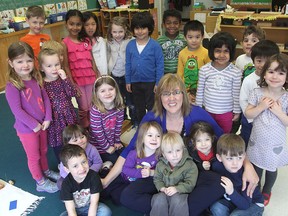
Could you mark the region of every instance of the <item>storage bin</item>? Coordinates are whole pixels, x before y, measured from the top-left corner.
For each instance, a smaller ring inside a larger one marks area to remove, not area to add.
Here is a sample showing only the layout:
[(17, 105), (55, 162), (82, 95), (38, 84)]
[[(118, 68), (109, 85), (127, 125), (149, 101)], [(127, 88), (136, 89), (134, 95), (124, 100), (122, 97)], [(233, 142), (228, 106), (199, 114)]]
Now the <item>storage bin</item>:
[(17, 31), (18, 31), (29, 28), (29, 25), (25, 22), (12, 22), (12, 26), (16, 32)]
[(50, 18), (50, 21), (51, 25), (53, 23), (60, 22), (65, 20), (66, 12), (62, 12), (64, 13), (52, 14), (48, 17)]

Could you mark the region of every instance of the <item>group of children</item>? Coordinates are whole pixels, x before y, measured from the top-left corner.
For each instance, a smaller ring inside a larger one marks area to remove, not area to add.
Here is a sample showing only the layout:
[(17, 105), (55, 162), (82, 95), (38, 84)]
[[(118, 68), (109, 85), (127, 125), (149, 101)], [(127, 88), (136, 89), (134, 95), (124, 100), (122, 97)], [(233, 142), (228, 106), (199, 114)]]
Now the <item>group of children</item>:
[[(49, 36), (41, 33), (45, 20), (45, 15), (41, 7), (33, 6), (27, 10), (27, 21), (30, 27), (29, 33), (8, 48), (9, 65), (6, 98), (15, 117), (14, 127), (27, 155), (29, 169), (36, 184), (36, 190), (53, 193), (61, 189), (61, 198), (65, 204), (68, 215), (95, 212), (100, 215), (111, 215), (110, 209), (104, 204), (99, 202), (102, 187), (99, 175), (103, 178), (117, 159), (124, 147), (120, 140), (121, 129), (123, 121), (126, 116), (125, 105), (129, 110), (129, 115), (137, 126), (147, 111), (151, 110), (154, 103), (154, 93), (160, 80), (164, 73), (176, 73), (182, 78), (191, 97), (191, 102), (206, 109), (226, 134), (219, 138), (216, 146), (216, 138), (210, 125), (204, 122), (197, 123), (192, 127), (188, 141), (184, 143), (181, 136), (177, 133), (172, 132), (162, 135), (162, 128), (156, 122), (145, 123), (139, 126), (136, 149), (128, 154), (120, 179), (127, 185), (138, 178), (145, 179), (145, 184), (154, 183), (157, 189), (151, 203), (152, 207), (151, 215), (188, 215), (187, 194), (191, 192), (196, 184), (198, 173), (213, 170), (223, 175), (221, 184), (226, 191), (225, 198), (211, 206), (212, 215), (249, 215), (252, 211), (260, 215), (264, 210), (260, 187), (255, 190), (252, 198), (242, 191), (242, 166), (247, 153), (260, 179), (264, 169), (266, 178), (262, 191), (265, 206), (269, 203), (272, 188), (277, 176), (277, 168), (288, 164), (288, 151), (286, 145), (286, 127), (288, 123), (287, 85), (288, 57), (280, 53), (277, 45), (273, 42), (265, 39), (264, 31), (254, 26), (247, 27), (243, 37), (242, 45), (245, 53), (233, 63), (237, 43), (231, 34), (224, 32), (215, 33), (210, 40), (208, 50), (202, 46), (205, 31), (202, 23), (196, 20), (189, 21), (184, 27), (184, 36), (179, 31), (182, 16), (177, 10), (168, 10), (163, 13), (163, 25), (167, 32), (158, 38), (158, 42), (150, 37), (154, 29), (154, 18), (147, 12), (136, 13), (132, 19), (130, 29), (124, 17), (114, 17), (108, 27), (107, 43), (100, 35), (97, 17), (92, 12), (68, 11), (65, 19), (68, 36), (63, 39), (62, 44), (50, 40)], [(47, 143), (52, 147), (59, 162), (60, 174), (49, 169), (46, 155), (48, 147)], [(233, 123), (241, 118), (241, 136), (230, 134)], [(78, 118), (71, 101), (72, 96), (76, 98), (78, 105)]]

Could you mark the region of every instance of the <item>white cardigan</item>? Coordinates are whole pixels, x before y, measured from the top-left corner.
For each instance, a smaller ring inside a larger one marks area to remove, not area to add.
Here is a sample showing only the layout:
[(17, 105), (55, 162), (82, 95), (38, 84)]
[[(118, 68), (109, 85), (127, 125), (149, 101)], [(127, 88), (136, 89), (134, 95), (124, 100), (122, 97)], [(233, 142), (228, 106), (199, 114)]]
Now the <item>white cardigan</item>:
[(117, 43), (114, 39), (112, 41), (108, 41), (107, 43), (108, 59), (108, 72), (110, 75), (112, 71), (116, 63), (116, 62), (118, 55), (119, 54), (122, 59), (126, 62), (126, 47), (128, 43), (129, 43), (132, 38), (131, 39), (127, 39), (122, 41), (121, 44)]
[(99, 37), (98, 36), (97, 41), (92, 47), (92, 51), (93, 57), (95, 61), (97, 67), (101, 75), (107, 75), (107, 50), (106, 41), (103, 37)]

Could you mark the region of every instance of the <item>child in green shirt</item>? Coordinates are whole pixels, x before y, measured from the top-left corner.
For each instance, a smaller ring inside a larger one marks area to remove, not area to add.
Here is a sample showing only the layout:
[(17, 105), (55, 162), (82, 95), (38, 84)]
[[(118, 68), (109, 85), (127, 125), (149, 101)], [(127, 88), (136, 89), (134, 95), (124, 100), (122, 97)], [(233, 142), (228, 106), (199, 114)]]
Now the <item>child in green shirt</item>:
[(178, 55), (181, 50), (187, 45), (184, 35), (179, 32), (179, 31), (181, 24), (181, 13), (178, 11), (174, 9), (169, 9), (164, 12), (163, 17), (163, 24), (162, 24), (165, 29), (165, 34), (161, 36), (157, 39), (162, 49), (164, 57), (164, 73), (176, 73), (177, 71), (178, 59)]

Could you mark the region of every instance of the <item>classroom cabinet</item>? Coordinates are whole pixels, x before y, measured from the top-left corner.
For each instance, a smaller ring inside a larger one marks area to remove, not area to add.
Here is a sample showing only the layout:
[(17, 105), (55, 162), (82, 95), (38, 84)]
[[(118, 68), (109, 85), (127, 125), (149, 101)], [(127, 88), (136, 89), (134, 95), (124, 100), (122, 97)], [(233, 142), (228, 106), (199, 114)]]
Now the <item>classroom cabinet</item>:
[(138, 12), (149, 11), (152, 15), (155, 23), (155, 27), (153, 32), (151, 36), (153, 39), (157, 39), (159, 35), (158, 32), (157, 9), (155, 8), (151, 9), (144, 10), (136, 9), (101, 9), (101, 21), (102, 33), (103, 37), (106, 37), (107, 35), (107, 31), (109, 22), (113, 19), (113, 17), (119, 16), (127, 18), (129, 26), (131, 24), (131, 20), (134, 14)]
[(259, 26), (266, 31), (266, 39), (273, 41), (279, 46), (281, 52), (288, 52), (287, 48), (288, 42), (288, 15), (284, 15), (276, 13), (261, 13), (259, 14), (255, 13), (239, 12), (237, 13), (229, 14), (229, 13), (221, 15), (221, 22), (220, 27), (221, 31), (229, 32), (236, 38), (238, 43), (242, 41), (244, 29), (245, 29), (247, 25), (251, 25), (251, 24)]

